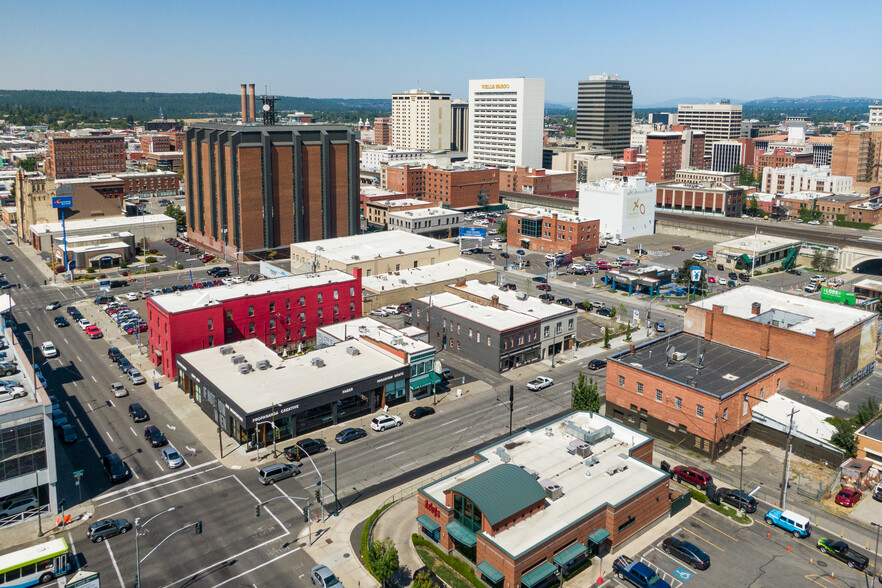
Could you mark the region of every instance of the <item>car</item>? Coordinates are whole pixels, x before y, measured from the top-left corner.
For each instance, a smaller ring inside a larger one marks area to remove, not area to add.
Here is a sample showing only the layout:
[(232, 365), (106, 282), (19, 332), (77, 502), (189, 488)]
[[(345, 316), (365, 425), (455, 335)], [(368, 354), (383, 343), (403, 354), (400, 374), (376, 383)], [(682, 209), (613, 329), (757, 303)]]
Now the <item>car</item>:
[(811, 525), (809, 519), (792, 511), (775, 509), (768, 510), (764, 518), (765, 522), (771, 526), (778, 526), (790, 533), (796, 538), (805, 538), (811, 535)]
[(166, 436), (161, 432), (159, 428), (154, 425), (150, 425), (145, 428), (144, 437), (150, 443), (152, 447), (158, 447), (166, 445), (168, 442)]
[(410, 313), (412, 310), (412, 303), (408, 302), (407, 302), (400, 304), (398, 307), (399, 312), (406, 313)]
[(536, 285), (536, 289), (544, 291), (549, 291), (551, 290), (551, 286), (550, 286), (546, 283), (541, 283)]
[(29, 490), (28, 492), (8, 499), (0, 505), (0, 519), (15, 516), (31, 510), (37, 510), (39, 507), (39, 503), (35, 496)]
[(860, 490), (845, 487), (845, 488), (840, 489), (835, 498), (835, 503), (841, 506), (848, 507), (853, 507), (859, 502), (862, 497), (862, 493)]
[(536, 276), (532, 278), (532, 281), (535, 282), (543, 284), (547, 283), (547, 279), (543, 276)]
[(373, 418), (370, 425), (373, 431), (384, 431), (388, 429), (397, 427), (402, 425), (403, 423), (402, 419), (395, 415), (383, 415)]
[(59, 435), (64, 443), (75, 443), (78, 439), (78, 435), (75, 427), (71, 423), (66, 423), (60, 427), (59, 431)]
[(733, 280), (729, 280), (726, 284), (729, 288), (733, 288), (737, 286), (738, 284)]
[(683, 251), (686, 249), (683, 247), (678, 245), (674, 245), (673, 247), (672, 245), (672, 249), (678, 251)]
[(72, 317), (79, 312), (76, 306), (68, 306), (66, 309), (67, 314)]
[(556, 303), (564, 306), (571, 307), (572, 307), (574, 303), (573, 302), (570, 298), (560, 298), (556, 300)]
[(0, 255), (0, 260), (4, 261), (5, 262), (11, 262), (13, 261), (11, 257), (7, 255)]
[(807, 293), (811, 294), (815, 293), (819, 291), (819, 289), (816, 285), (812, 284), (811, 284), (804, 286), (803, 290)]
[(46, 312), (47, 311), (52, 311), (57, 309), (61, 307), (61, 303), (57, 301), (54, 301), (50, 303), (45, 307)]
[(661, 333), (666, 332), (666, 327), (664, 322), (659, 321), (655, 323), (654, 327), (656, 332), (657, 332)]
[(396, 315), (400, 313), (400, 312), (397, 305), (389, 305), (382, 308), (387, 311), (390, 315)]
[(83, 318), (77, 321), (77, 322), (81, 329), (85, 331), (89, 326), (92, 326), (92, 322), (87, 319)]
[(720, 500), (737, 508), (742, 509), (747, 513), (754, 513), (757, 509), (757, 500), (744, 491), (726, 488), (721, 488), (717, 490), (717, 496)]
[(596, 370), (605, 368), (607, 364), (607, 361), (602, 359), (593, 359), (588, 362), (587, 366), (589, 370)]
[(6, 280), (4, 279), (0, 279), (0, 290), (10, 289), (12, 288), (12, 284)]
[(377, 308), (379, 309), (375, 309), (371, 310), (369, 314), (373, 316), (377, 316), (386, 317), (390, 316), (389, 312), (383, 308)]
[(129, 361), (126, 357), (120, 357), (117, 362), (117, 366), (122, 373), (128, 373), (128, 371), (134, 367)]
[(174, 447), (169, 446), (162, 449), (161, 456), (164, 462), (168, 465), (169, 469), (175, 469), (184, 465), (185, 465), (184, 459)]
[(149, 420), (149, 415), (145, 409), (138, 403), (133, 403), (128, 406), (128, 411), (134, 422), (144, 422)]
[(857, 569), (861, 571), (865, 570), (869, 563), (868, 557), (854, 550), (844, 541), (827, 538), (823, 538), (819, 540), (817, 545), (820, 552), (833, 557), (847, 564), (850, 568)]
[(215, 259), (215, 256), (207, 253), (204, 253), (198, 257), (198, 260), (204, 263), (206, 263)]
[(93, 325), (86, 328), (86, 333), (90, 339), (95, 339), (102, 338), (103, 334), (99, 327)]
[(261, 484), (266, 485), (274, 484), (276, 482), (299, 474), (300, 470), (297, 466), (288, 464), (279, 463), (267, 466), (258, 470), (259, 480)]
[(789, 268), (784, 271), (789, 274), (796, 275), (800, 275), (802, 274), (801, 270), (794, 268)]
[(440, 373), (441, 378), (445, 381), (449, 380), (452, 376), (452, 370), (448, 368), (443, 368)]
[(365, 430), (361, 428), (346, 428), (337, 433), (335, 437), (335, 441), (340, 444), (343, 444), (368, 436)]
[(327, 449), (325, 441), (320, 439), (305, 438), (286, 448), (285, 453), (286, 458), (290, 461), (300, 460), (301, 456), (306, 455), (314, 455), (322, 452)]
[(504, 259), (508, 259), (511, 257), (509, 253), (506, 252), (502, 252), (498, 255)]
[(116, 347), (109, 347), (107, 354), (109, 359), (115, 363), (119, 361), (120, 359), (124, 357), (120, 350)]
[(699, 261), (705, 261), (709, 258), (706, 254), (700, 253), (697, 253), (693, 254), (692, 259)]
[(613, 314), (613, 309), (606, 307), (602, 307), (598, 309), (597, 309), (596, 313), (598, 316), (602, 316), (606, 317), (611, 318)]
[(716, 283), (717, 280), (716, 277), (712, 276), (708, 276), (706, 280), (710, 283)]
[(824, 281), (824, 277), (820, 275), (814, 275), (810, 277), (810, 282), (814, 284), (818, 284)]
[(682, 541), (673, 537), (667, 537), (662, 543), (662, 549), (667, 553), (696, 569), (705, 570), (710, 567), (710, 557), (703, 551), (695, 545), (687, 541)]
[(582, 255), (582, 259), (586, 261), (591, 261), (592, 258), (590, 254), (586, 253)]
[(54, 427), (59, 428), (68, 422), (67, 416), (63, 410), (59, 409), (56, 409), (52, 411), (51, 415)]
[(9, 362), (0, 362), (0, 376), (7, 376), (12, 375), (18, 372), (18, 369), (15, 363)]
[(93, 542), (100, 542), (108, 538), (123, 534), (132, 529), (132, 525), (127, 519), (104, 519), (91, 524), (88, 528), (87, 533), (87, 537)]
[(816, 220), (811, 220), (813, 221), (809, 221), (807, 224), (811, 225), (816, 226), (821, 224), (820, 221)]
[(5, 241), (6, 244), (9, 245), (13, 245), (14, 243), (14, 242), (11, 238), (7, 238)]
[(410, 418), (417, 420), (430, 415), (435, 414), (434, 408), (427, 406), (420, 406), (413, 409), (408, 413)]
[(527, 389), (531, 391), (538, 391), (551, 386), (554, 384), (554, 380), (552, 378), (544, 376), (538, 376), (527, 384)]
[(50, 358), (57, 357), (59, 354), (57, 349), (51, 341), (44, 341), (41, 345), (40, 349), (42, 354), (44, 358)]
[(640, 255), (647, 255), (648, 253), (648, 251), (642, 248), (639, 248), (639, 247), (635, 249), (635, 254)]
[(803, 219), (799, 218), (798, 218), (794, 221), (797, 223), (803, 223), (804, 221)]
[(105, 471), (112, 483), (115, 483), (123, 481), (129, 476), (130, 470), (126, 463), (114, 452), (103, 457), (102, 461)]
[(54, 317), (54, 323), (57, 328), (62, 328), (67, 327), (69, 326), (69, 322), (67, 320), (64, 316), (59, 315), (59, 316)]
[(705, 490), (708, 483), (713, 481), (712, 475), (695, 467), (683, 466), (675, 466), (672, 471), (672, 476), (679, 482), (685, 481), (696, 486), (701, 490)]
[(555, 299), (554, 295), (551, 294), (547, 292), (544, 293), (539, 295), (538, 298), (542, 300), (549, 301), (554, 301)]
[(134, 385), (137, 385), (146, 383), (146, 380), (142, 374), (136, 369), (131, 369), (128, 373), (129, 378)]
[(729, 272), (728, 274), (728, 278), (732, 280), (734, 280), (738, 279), (738, 274), (735, 272)]
[(882, 502), (882, 481), (880, 481), (874, 488), (872, 495), (873, 499)]
[(742, 281), (743, 282), (749, 282), (750, 280), (750, 275), (745, 272), (741, 272), (743, 273), (738, 274), (738, 279)]
[(133, 292), (130, 292), (125, 295), (126, 299), (130, 301), (134, 301), (138, 300), (138, 294)]
[(344, 588), (340, 581), (326, 565), (317, 565), (312, 568), (310, 574), (313, 584), (319, 588)]

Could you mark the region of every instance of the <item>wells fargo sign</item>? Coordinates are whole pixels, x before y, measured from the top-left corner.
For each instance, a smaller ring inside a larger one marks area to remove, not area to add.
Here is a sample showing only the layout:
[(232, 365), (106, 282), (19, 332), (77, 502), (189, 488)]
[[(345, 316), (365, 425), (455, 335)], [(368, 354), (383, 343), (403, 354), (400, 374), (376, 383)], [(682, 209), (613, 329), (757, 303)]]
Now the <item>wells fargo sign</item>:
[(507, 89), (509, 88), (509, 84), (482, 84), (481, 87), (483, 89)]

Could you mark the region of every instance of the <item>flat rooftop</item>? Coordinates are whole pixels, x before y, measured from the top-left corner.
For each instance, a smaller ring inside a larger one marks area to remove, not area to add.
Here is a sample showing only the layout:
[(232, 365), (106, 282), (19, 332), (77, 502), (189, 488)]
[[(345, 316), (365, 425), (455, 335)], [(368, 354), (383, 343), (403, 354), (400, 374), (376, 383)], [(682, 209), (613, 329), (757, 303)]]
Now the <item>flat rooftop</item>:
[(450, 313), (464, 318), (498, 331), (503, 331), (527, 325), (540, 319), (539, 317), (529, 316), (515, 311), (502, 309), (470, 302), (450, 292), (445, 292), (438, 294), (418, 299), (427, 305), (431, 302), (432, 307), (441, 308)]
[(448, 281), (451, 283), (456, 281), (460, 278), (494, 270), (493, 266), (468, 259), (459, 258), (452, 260), (419, 267), (399, 270), (397, 273), (380, 274), (362, 277), (362, 288), (374, 292), (386, 291), (404, 288), (408, 288)]
[(856, 434), (871, 438), (882, 442), (882, 418), (878, 417), (857, 431)]
[(110, 239), (118, 239), (122, 237), (129, 237), (133, 236), (133, 233), (126, 231), (119, 231), (121, 232), (92, 235), (71, 236), (67, 238), (67, 242), (68, 246), (79, 243)]
[(863, 288), (880, 292), (882, 292), (882, 280), (866, 279), (855, 282), (852, 286), (855, 288)]
[(382, 205), (396, 207), (402, 207), (426, 205), (439, 206), (433, 202), (411, 198), (398, 198), (400, 199), (378, 200), (374, 200), (367, 205)]
[[(562, 496), (555, 500), (546, 499), (546, 507), (493, 536), (478, 532), (483, 538), (516, 558), (534, 546), (552, 538), (577, 521), (608, 504), (614, 506), (621, 505), (649, 487), (668, 477), (666, 473), (628, 455), (633, 448), (648, 442), (651, 438), (614, 421), (593, 413), (577, 412), (569, 415), (542, 428), (522, 432), (475, 453), (483, 460), (423, 488), (423, 492), (443, 504), (445, 491), (505, 463), (510, 463), (525, 468), (542, 482), (548, 481), (562, 487)], [(573, 430), (567, 428), (566, 422), (591, 434), (608, 426), (612, 435), (592, 445), (592, 456), (599, 460), (592, 466), (585, 465), (587, 458), (568, 452), (570, 442), (577, 440)]]
[[(775, 326), (808, 335), (814, 335), (816, 330), (832, 330), (837, 335), (853, 327), (877, 317), (875, 313), (836, 303), (826, 302), (816, 299), (793, 295), (752, 285), (745, 285), (693, 302), (688, 305), (711, 311), (714, 306), (722, 306), (724, 314), (748, 320), (769, 323)], [(752, 311), (752, 303), (760, 304), (760, 315), (754, 315)]]
[(537, 318), (541, 320), (568, 315), (576, 316), (576, 311), (574, 307), (568, 307), (552, 302), (548, 303), (534, 296), (525, 296), (525, 293), (507, 290), (503, 290), (495, 284), (474, 280), (468, 280), (464, 286), (452, 286), (454, 289), (468, 293), (490, 301), (493, 296), (497, 296), (500, 304), (505, 305), (510, 310), (515, 311), (530, 317)]
[(318, 329), (341, 341), (366, 337), (411, 354), (427, 352), (435, 349), (431, 344), (414, 339), (402, 331), (391, 327), (370, 317), (361, 317), (349, 321), (318, 327)]
[(756, 234), (721, 242), (714, 245), (714, 250), (717, 251), (728, 249), (750, 252), (751, 255), (754, 250), (759, 254), (767, 251), (781, 249), (787, 247), (800, 247), (802, 243), (801, 240), (762, 234)]
[(853, 202), (866, 200), (870, 197), (867, 195), (856, 194), (834, 194), (818, 198), (819, 201), (842, 203), (851, 203)]
[[(205, 349), (180, 355), (197, 371), (211, 380), (212, 384), (248, 414), (267, 408), (273, 404), (280, 404), (336, 388), (395, 369), (404, 368), (402, 362), (378, 351), (373, 347), (356, 340), (352, 340), (283, 360), (273, 351), (257, 339), (248, 339), (228, 345)], [(241, 374), (238, 369), (240, 364), (234, 364), (231, 359), (234, 355), (244, 355), (246, 362), (251, 364), (254, 370), (246, 374)], [(256, 364), (261, 360), (268, 360), (271, 368), (264, 370), (257, 369)], [(324, 362), (324, 367), (317, 367), (311, 363), (317, 357)], [(222, 355), (220, 349), (230, 347), (235, 351), (227, 355)], [(359, 353), (351, 354), (348, 348), (354, 348)]]
[[(637, 347), (633, 352), (629, 350), (611, 356), (610, 360), (634, 367), (684, 386), (693, 388), (712, 397), (723, 399), (757, 380), (785, 366), (785, 362), (768, 359), (725, 345), (706, 340), (693, 334), (680, 331)], [(668, 354), (686, 354), (679, 362), (674, 358), (669, 359)]]
[[(137, 228), (141, 225), (167, 223), (175, 223), (174, 219), (162, 214), (150, 214), (131, 217), (119, 216), (69, 220), (65, 222), (66, 231), (90, 230), (101, 229), (111, 231), (116, 227), (132, 227)], [(58, 223), (40, 223), (31, 225), (31, 231), (37, 234), (62, 233), (62, 224)]]
[(510, 216), (548, 217), (555, 215), (559, 221), (576, 223), (581, 222), (586, 222), (594, 220), (598, 220), (597, 218), (583, 217), (573, 214), (562, 213), (538, 207), (533, 207), (531, 208), (522, 208), (510, 212)]
[[(462, 215), (463, 211), (442, 208), (441, 206), (435, 206), (433, 207), (389, 212), (389, 218), (396, 218), (420, 220), (438, 217), (449, 217)], [(444, 226), (439, 226), (438, 228), (444, 228)]]
[(368, 261), (374, 259), (382, 259), (424, 252), (429, 249), (440, 250), (459, 247), (455, 244), (399, 230), (394, 230), (292, 244), (293, 248), (301, 249), (309, 254), (346, 264)]
[(340, 270), (329, 270), (324, 272), (295, 275), (209, 288), (189, 290), (155, 296), (149, 298), (155, 305), (171, 314), (220, 304), (224, 301), (276, 292), (283, 292), (327, 284), (348, 282), (354, 280), (353, 276)]

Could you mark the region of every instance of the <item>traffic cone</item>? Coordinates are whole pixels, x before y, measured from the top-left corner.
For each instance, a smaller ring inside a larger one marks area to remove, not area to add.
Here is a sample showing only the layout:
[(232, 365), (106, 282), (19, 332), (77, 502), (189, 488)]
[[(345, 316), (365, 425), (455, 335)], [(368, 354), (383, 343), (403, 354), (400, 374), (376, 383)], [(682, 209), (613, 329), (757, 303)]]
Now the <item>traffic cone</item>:
[(835, 579), (835, 575), (833, 571), (831, 571), (830, 576), (831, 579)]
[(604, 584), (603, 583), (603, 579), (602, 576), (599, 576), (597, 580), (597, 584), (600, 585)]
[(771, 533), (769, 532), (771, 531), (767, 532), (767, 539), (770, 539), (771, 537)]
[(810, 562), (810, 566), (813, 566), (813, 558), (811, 558), (809, 564)]
[(788, 543), (787, 550), (787, 552), (791, 552), (791, 547)]

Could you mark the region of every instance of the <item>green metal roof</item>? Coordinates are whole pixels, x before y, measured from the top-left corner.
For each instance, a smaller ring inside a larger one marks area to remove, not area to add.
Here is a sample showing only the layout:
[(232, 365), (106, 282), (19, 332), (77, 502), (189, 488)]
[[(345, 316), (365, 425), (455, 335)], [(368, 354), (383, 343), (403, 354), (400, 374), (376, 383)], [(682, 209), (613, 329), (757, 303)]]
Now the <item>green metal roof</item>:
[(450, 536), (460, 543), (468, 547), (474, 547), (477, 542), (476, 535), (458, 522), (454, 521), (445, 526)]
[(498, 583), (504, 579), (504, 575), (494, 567), (486, 561), (482, 561), (475, 567), (492, 583)]
[(556, 565), (546, 561), (530, 572), (521, 578), (521, 584), (527, 588), (531, 588), (552, 574), (556, 571)]
[(440, 524), (435, 521), (431, 518), (426, 515), (419, 515), (416, 520), (419, 524), (429, 532), (434, 532), (440, 530)]
[(545, 499), (546, 493), (542, 486), (526, 470), (511, 464), (501, 464), (485, 472), (454, 486), (449, 490), (461, 494), (473, 502), (481, 511), (490, 524), (494, 525), (535, 503)]
[(565, 566), (587, 551), (586, 546), (581, 543), (577, 542), (561, 552), (553, 558), (555, 563), (560, 566)]
[(591, 542), (595, 544), (599, 544), (610, 536), (610, 532), (603, 528), (600, 528), (590, 534), (587, 539)]

